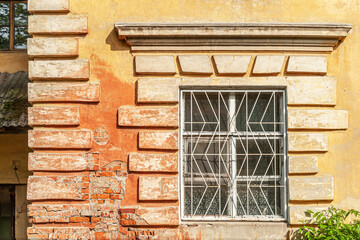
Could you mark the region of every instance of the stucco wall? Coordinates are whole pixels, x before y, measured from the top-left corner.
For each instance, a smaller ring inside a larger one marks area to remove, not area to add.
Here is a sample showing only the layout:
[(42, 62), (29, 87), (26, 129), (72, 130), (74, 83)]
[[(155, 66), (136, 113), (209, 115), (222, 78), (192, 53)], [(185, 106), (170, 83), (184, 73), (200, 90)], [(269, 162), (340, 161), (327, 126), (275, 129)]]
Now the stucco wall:
[[(0, 134), (0, 184), (25, 184), (27, 181), (27, 177), (31, 174), (28, 170), (27, 161), (27, 155), (30, 149), (27, 146), (27, 134), (23, 133), (15, 134), (7, 133), (5, 134)], [(16, 173), (13, 168), (16, 164), (18, 167)]]
[[(27, 176), (31, 175), (27, 170), (27, 154), (29, 151), (27, 144), (27, 133), (16, 134), (9, 132), (8, 133), (2, 132), (0, 135), (0, 179), (0, 184), (18, 184), (19, 182), (17, 178), (13, 169), (13, 160), (20, 161), (20, 168), (17, 172), (19, 177), (20, 183), (25, 184), (27, 181)], [(4, 52), (0, 51), (0, 72), (14, 73), (20, 71), (27, 71), (28, 67), (28, 59), (26, 51), (22, 50), (20, 51), (13, 51), (9, 52), (5, 51)]]
[[(360, 1), (348, 1), (344, 2), (334, 1), (227, 1), (193, 1), (187, 0), (149, 1), (71, 0), (69, 15), (86, 15), (88, 19), (88, 34), (79, 36), (79, 59), (90, 59), (90, 82), (101, 84), (101, 93), (98, 104), (92, 103), (80, 105), (80, 126), (74, 122), (70, 124), (76, 129), (85, 129), (93, 131), (105, 129), (110, 139), (103, 145), (92, 142), (91, 151), (100, 153), (99, 166), (106, 172), (127, 162), (129, 153), (138, 151), (138, 129), (118, 127), (116, 111), (122, 105), (136, 105), (136, 82), (138, 78), (134, 72), (134, 53), (130, 53), (130, 47), (118, 39), (113, 26), (115, 22), (251, 22), (305, 22), (309, 23), (330, 22), (349, 23), (353, 24), (353, 31), (339, 48), (327, 56), (327, 76), (337, 76), (337, 102), (335, 108), (349, 110), (349, 123), (347, 131), (337, 130), (328, 132), (329, 140), (328, 151), (323, 154), (316, 154), (319, 158), (319, 176), (334, 176), (334, 199), (333, 203), (345, 208), (360, 208), (360, 191), (357, 184), (360, 179), (357, 169), (359, 168), (357, 146), (360, 141), (358, 107), (360, 100), (357, 96), (360, 87), (358, 83), (360, 74), (358, 53), (360, 49), (359, 32), (360, 20), (357, 15), (360, 10)], [(120, 196), (120, 206), (163, 207), (178, 205), (177, 201), (149, 202), (138, 202), (138, 179), (141, 174), (132, 173), (120, 179), (114, 176), (119, 182), (126, 181)], [(85, 171), (76, 173), (77, 178), (72, 180), (70, 189), (77, 189), (70, 198), (88, 198), (87, 193), (78, 185), (79, 177), (93, 174)], [(59, 136), (51, 132), (52, 142), (47, 145), (38, 145), (43, 138), (37, 135), (32, 146), (40, 148), (49, 146), (56, 149), (63, 147), (71, 149), (71, 142), (69, 147), (64, 147), (61, 142), (55, 143)], [(47, 184), (41, 183), (30, 190), (35, 201), (49, 197), (41, 188)], [(85, 218), (69, 218), (58, 222), (92, 222), (88, 226), (93, 229), (99, 219)], [(184, 234), (184, 237), (202, 236), (206, 239), (210, 231), (205, 227), (199, 230), (187, 230), (189, 235)], [(67, 181), (57, 178), (53, 186), (62, 189), (61, 184)], [(80, 148), (89, 149), (88, 141), (83, 141)], [(122, 214), (133, 215), (136, 210), (132, 209)], [(50, 171), (35, 174), (54, 176)], [(92, 184), (92, 179), (85, 178), (84, 182)], [(100, 196), (96, 195), (91, 201), (99, 201)], [(42, 181), (40, 177), (31, 181), (38, 183)], [(66, 178), (73, 174), (60, 173)], [(296, 55), (301, 53), (285, 53), (283, 55)], [(325, 203), (313, 201), (312, 205)], [(306, 107), (309, 109), (319, 109), (320, 107)], [(78, 139), (76, 135), (71, 135), (71, 139)], [(321, 107), (323, 109), (333, 109), (332, 107)], [(261, 51), (255, 55), (265, 55)], [(199, 54), (208, 55), (208, 53), (200, 52)], [(250, 76), (249, 71), (244, 77)], [(165, 150), (156, 152), (167, 153)], [(236, 52), (241, 55), (246, 53)], [(86, 166), (83, 170), (89, 170)], [(120, 227), (120, 231), (126, 231)]]
[[(353, 31), (346, 39), (338, 49), (328, 56), (328, 75), (338, 77), (337, 105), (335, 109), (349, 109), (349, 127), (347, 131), (336, 131), (329, 133), (329, 150), (326, 154), (319, 156), (319, 174), (335, 176), (335, 197), (334, 202), (344, 207), (352, 207), (360, 209), (360, 190), (357, 183), (359, 178), (356, 169), (360, 169), (360, 164), (358, 160), (358, 146), (360, 142), (360, 135), (357, 130), (360, 126), (360, 117), (358, 109), (360, 100), (357, 96), (360, 90), (359, 77), (360, 72), (358, 55), (360, 48), (360, 37), (358, 12), (360, 11), (360, 1), (302, 1), (272, 1), (268, 0), (260, 1), (193, 1), (189, 0), (180, 1), (170, 0), (165, 2), (161, 1), (82, 1), (71, 1), (71, 14), (85, 14), (89, 16), (89, 34), (80, 43), (80, 58), (87, 58), (91, 60), (91, 81), (102, 81), (103, 87), (102, 92), (104, 98), (107, 93), (106, 85), (117, 85), (117, 91), (112, 93), (113, 100), (119, 105), (134, 105), (135, 94), (134, 86), (137, 77), (134, 77), (132, 55), (125, 43), (118, 40), (113, 27), (114, 22), (253, 22), (308, 22), (315, 23), (320, 22), (349, 23), (353, 24)], [(133, 143), (127, 141), (127, 146), (122, 145), (122, 151), (127, 152), (132, 150), (135, 145), (136, 137)], [(103, 76), (108, 76), (112, 79), (106, 82)]]
[(1, 52), (0, 50), (0, 72), (4, 72), (13, 73), (19, 71), (27, 71), (28, 67), (28, 57), (26, 51), (22, 50), (18, 50), (20, 51), (7, 51)]

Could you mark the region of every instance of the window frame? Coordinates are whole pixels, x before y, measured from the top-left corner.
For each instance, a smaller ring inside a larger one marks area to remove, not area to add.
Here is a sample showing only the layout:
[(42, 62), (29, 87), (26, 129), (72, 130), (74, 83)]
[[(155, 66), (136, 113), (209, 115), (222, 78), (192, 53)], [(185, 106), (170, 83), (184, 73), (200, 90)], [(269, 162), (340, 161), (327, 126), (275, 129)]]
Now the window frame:
[[(28, 7), (28, 1), (26, 0), (0, 0), (0, 3), (9, 3), (9, 25), (0, 25), (0, 27), (9, 27), (9, 48), (7, 49), (0, 49), (0, 53), (3, 52), (27, 52), (27, 45), (26, 48), (15, 48), (15, 3), (25, 3)], [(19, 27), (28, 27), (28, 25), (26, 26), (16, 26)]]
[[(194, 87), (188, 86), (184, 88), (182, 87), (178, 88), (179, 94), (179, 116), (180, 121), (179, 126), (179, 180), (179, 191), (180, 207), (179, 211), (180, 217), (180, 221), (189, 222), (194, 221), (198, 222), (205, 221), (222, 221), (226, 222), (241, 221), (257, 221), (280, 222), (287, 221), (288, 217), (288, 143), (287, 112), (287, 93), (286, 88), (270, 86), (238, 88), (210, 87)], [(282, 166), (283, 176), (280, 177), (284, 187), (283, 193), (280, 196), (283, 202), (282, 202), (280, 207), (283, 211), (283, 216), (276, 216), (274, 215), (270, 216), (266, 215), (262, 216), (242, 215), (237, 215), (236, 217), (224, 215), (218, 216), (195, 216), (185, 217), (185, 179), (183, 169), (184, 171), (184, 154), (185, 150), (184, 146), (185, 142), (184, 140), (185, 120), (185, 102), (184, 93), (187, 92), (241, 92), (282, 92), (282, 115), (284, 119), (283, 128), (283, 135), (278, 138), (283, 141), (283, 168)]]

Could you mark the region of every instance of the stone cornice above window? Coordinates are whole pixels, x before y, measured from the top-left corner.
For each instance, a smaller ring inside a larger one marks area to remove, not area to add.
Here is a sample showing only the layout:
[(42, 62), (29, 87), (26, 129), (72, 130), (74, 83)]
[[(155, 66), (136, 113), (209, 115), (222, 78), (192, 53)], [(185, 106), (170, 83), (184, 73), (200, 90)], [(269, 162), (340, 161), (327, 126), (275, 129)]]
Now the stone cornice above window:
[(306, 23), (196, 23), (194, 24), (182, 23), (115, 23), (116, 30), (120, 39), (125, 39), (132, 51), (219, 51), (291, 51), (314, 52), (331, 52), (336, 49), (348, 34), (352, 27), (352, 24)]

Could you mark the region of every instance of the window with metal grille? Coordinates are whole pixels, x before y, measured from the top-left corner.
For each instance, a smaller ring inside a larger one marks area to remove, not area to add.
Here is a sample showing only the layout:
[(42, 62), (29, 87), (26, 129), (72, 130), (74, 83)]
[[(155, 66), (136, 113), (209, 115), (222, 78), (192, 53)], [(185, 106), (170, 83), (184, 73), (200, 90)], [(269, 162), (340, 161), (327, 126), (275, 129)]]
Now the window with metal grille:
[(29, 37), (28, 30), (28, 20), (27, 1), (19, 0), (12, 0), (2, 1), (0, 0), (0, 50), (17, 50), (26, 49), (27, 43), (27, 38)]
[(181, 167), (182, 171), (181, 188), (181, 205), (182, 219), (199, 220), (216, 220), (245, 219), (284, 220), (286, 215), (286, 113), (285, 90), (181, 90)]

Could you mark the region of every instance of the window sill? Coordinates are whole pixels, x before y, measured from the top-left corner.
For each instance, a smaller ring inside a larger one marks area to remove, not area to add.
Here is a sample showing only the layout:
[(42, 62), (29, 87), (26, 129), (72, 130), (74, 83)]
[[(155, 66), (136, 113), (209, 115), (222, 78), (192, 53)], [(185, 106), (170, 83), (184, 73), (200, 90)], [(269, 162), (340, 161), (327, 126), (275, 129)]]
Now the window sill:
[(231, 218), (227, 219), (225, 218), (221, 218), (217, 219), (216, 218), (212, 219), (181, 219), (181, 223), (188, 224), (197, 224), (216, 223), (252, 223), (285, 223), (288, 221), (284, 218), (258, 218), (260, 219), (252, 218), (247, 219), (235, 218)]
[(286, 239), (288, 232), (288, 226), (286, 222), (221, 222), (200, 222), (187, 223), (182, 222), (180, 225), (181, 232), (183, 236), (187, 236), (191, 239), (196, 239), (196, 237), (200, 235), (204, 239), (219, 239), (217, 238), (226, 239), (269, 239), (273, 240), (278, 239)]

